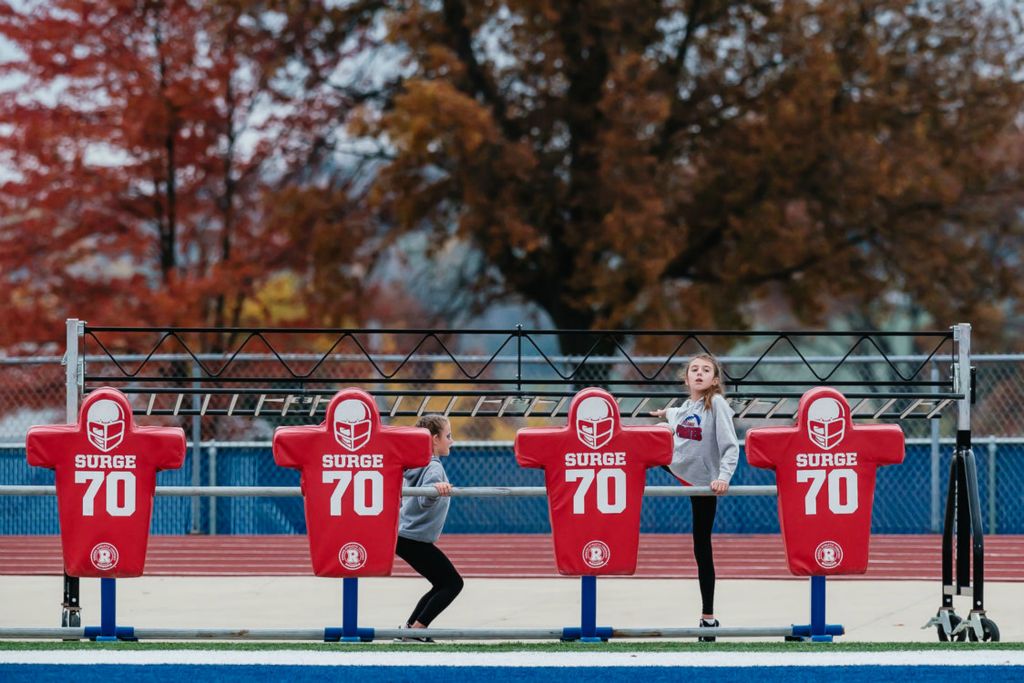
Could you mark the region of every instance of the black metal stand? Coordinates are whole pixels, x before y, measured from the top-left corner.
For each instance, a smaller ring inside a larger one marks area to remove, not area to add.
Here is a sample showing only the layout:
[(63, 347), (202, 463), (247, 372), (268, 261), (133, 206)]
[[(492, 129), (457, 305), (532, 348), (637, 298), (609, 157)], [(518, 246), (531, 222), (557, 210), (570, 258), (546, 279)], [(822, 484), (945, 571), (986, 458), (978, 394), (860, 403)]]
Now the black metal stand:
[(64, 573), (64, 600), (62, 606), (62, 616), (61, 623), (62, 627), (81, 627), (80, 604), (79, 578), (70, 576)]
[[(969, 431), (958, 431), (957, 444), (951, 460), (942, 543), (942, 605), (936, 615), (924, 627), (937, 626), (939, 641), (999, 641), (999, 632), (995, 623), (987, 618), (984, 607), (984, 540), (976, 462), (971, 446), (971, 435)], [(972, 607), (966, 621), (956, 615), (953, 600), (955, 595), (971, 596)], [(954, 577), (954, 536), (956, 536)]]

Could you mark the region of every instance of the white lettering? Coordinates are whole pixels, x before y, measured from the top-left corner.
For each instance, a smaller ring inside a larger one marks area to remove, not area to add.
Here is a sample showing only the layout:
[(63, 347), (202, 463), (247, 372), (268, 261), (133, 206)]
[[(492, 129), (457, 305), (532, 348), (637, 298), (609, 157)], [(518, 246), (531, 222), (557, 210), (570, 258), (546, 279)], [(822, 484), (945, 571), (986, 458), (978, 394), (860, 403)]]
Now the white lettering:
[(805, 494), (805, 515), (816, 515), (818, 510), (817, 499), (826, 482), (828, 486), (826, 491), (828, 506), (831, 512), (838, 515), (855, 513), (858, 508), (858, 483), (856, 470), (845, 468), (828, 471), (822, 469), (803, 469), (796, 472), (796, 483), (811, 483)]
[(108, 474), (100, 471), (87, 471), (77, 470), (75, 474), (75, 484), (89, 484), (83, 496), (82, 509), (82, 515), (87, 517), (95, 515), (95, 500), (101, 486), (106, 482), (106, 511), (110, 516), (125, 517), (132, 516), (136, 508), (136, 482), (135, 475), (129, 472), (112, 472)]
[(108, 469), (136, 469), (137, 455), (84, 454), (77, 454), (75, 457), (75, 469), (101, 470)]
[(567, 483), (579, 482), (573, 497), (573, 514), (586, 514), (586, 499), (588, 491), (595, 482), (596, 471), (596, 500), (598, 512), (605, 514), (617, 514), (623, 512), (626, 506), (626, 474), (623, 470), (614, 468), (596, 470), (592, 469), (565, 469), (565, 479)]
[(322, 459), (322, 469), (380, 469), (384, 467), (382, 454), (323, 454)]
[(626, 465), (626, 452), (618, 452), (590, 453), (585, 452), (581, 453), (565, 453), (565, 467), (620, 467)]
[(322, 482), (326, 484), (335, 483), (330, 500), (330, 516), (342, 516), (342, 498), (349, 487), (353, 483), (353, 509), (356, 514), (362, 516), (377, 516), (383, 511), (383, 476), (381, 472), (373, 471), (361, 471), (354, 473), (346, 471), (328, 471), (322, 472)]
[(857, 452), (838, 452), (836, 453), (798, 453), (796, 456), (796, 468), (802, 468), (845, 467), (857, 467)]

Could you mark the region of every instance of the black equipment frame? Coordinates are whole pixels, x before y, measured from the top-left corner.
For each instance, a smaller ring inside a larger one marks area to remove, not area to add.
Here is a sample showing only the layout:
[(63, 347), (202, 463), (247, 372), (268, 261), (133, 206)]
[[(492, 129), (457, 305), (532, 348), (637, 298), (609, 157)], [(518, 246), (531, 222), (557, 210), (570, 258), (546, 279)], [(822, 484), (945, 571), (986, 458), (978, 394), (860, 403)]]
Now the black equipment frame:
[[(408, 417), (436, 411), (452, 417), (559, 417), (567, 415), (569, 400), (583, 386), (596, 383), (613, 391), (623, 417), (636, 417), (648, 410), (670, 406), (679, 398), (677, 370), (683, 359), (697, 352), (716, 353), (714, 341), (725, 345), (739, 339), (760, 340), (764, 351), (751, 357), (749, 368), (724, 376), (728, 397), (740, 419), (793, 419), (801, 395), (812, 386), (827, 385), (839, 388), (850, 401), (853, 416), (862, 419), (938, 419), (946, 409), (956, 407), (957, 439), (951, 464), (942, 543), (942, 604), (927, 626), (936, 625), (940, 640), (998, 640), (998, 629), (986, 615), (983, 602), (984, 548), (976, 465), (971, 447), (970, 411), (975, 385), (970, 363), (971, 325), (958, 324), (943, 332), (822, 331), (551, 330), (547, 329), (385, 329), (136, 327), (88, 326), (83, 320), (67, 320), (67, 420), (74, 423), (82, 395), (100, 386), (113, 386), (136, 400), (136, 415), (173, 416), (239, 416), (322, 417), (331, 396), (346, 385), (364, 388), (377, 398), (382, 417)], [(277, 340), (307, 334), (326, 348), (306, 369), (295, 368)], [(867, 352), (874, 353), (891, 375), (885, 379), (849, 380), (838, 371)], [(807, 372), (801, 377), (763, 378), (756, 376), (780, 349), (788, 349)], [(275, 361), (283, 376), (241, 376), (232, 371), (257, 346)], [(426, 380), (408, 375), (408, 367), (433, 347), (432, 359), (449, 365), (455, 377)], [(826, 341), (849, 340), (838, 361), (819, 371), (820, 362), (800, 348)], [(66, 576), (62, 626), (80, 626), (78, 578)], [(924, 351), (924, 361), (903, 371), (900, 358), (888, 350), (893, 342), (913, 338)], [(352, 349), (344, 358), (364, 371), (340, 377), (322, 370), (348, 347)], [(169, 372), (159, 363), (171, 351), (189, 360), (198, 373)], [(585, 350), (566, 359), (544, 351), (557, 340)], [(970, 594), (973, 604), (967, 620), (955, 615), (953, 596)], [(373, 340), (404, 339), (407, 352), (382, 353)], [(467, 339), (494, 350), (474, 357), (459, 354), (458, 346)], [(926, 365), (949, 362), (947, 377), (922, 379)], [(88, 373), (85, 357), (110, 365), (112, 373)], [(669, 352), (641, 357), (635, 349), (658, 344)], [(204, 353), (197, 340), (216, 340), (217, 353)], [(599, 381), (586, 380), (586, 370), (598, 368)]]

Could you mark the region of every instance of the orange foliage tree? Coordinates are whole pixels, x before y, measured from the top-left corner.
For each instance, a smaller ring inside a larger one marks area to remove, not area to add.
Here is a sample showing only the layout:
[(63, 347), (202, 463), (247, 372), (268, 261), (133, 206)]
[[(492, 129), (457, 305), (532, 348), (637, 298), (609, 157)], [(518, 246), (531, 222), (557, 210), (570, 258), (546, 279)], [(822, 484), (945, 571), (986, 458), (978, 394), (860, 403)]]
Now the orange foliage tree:
[(892, 293), (912, 302), (938, 325), (969, 319), (985, 331), (998, 331), (1022, 291), (1015, 271), (1023, 239), (1019, 215), (1020, 168), (998, 151), (1014, 134), (1023, 94), (1020, 8), (981, 0), (753, 0), (669, 0), (659, 3), (542, 0), (413, 2), (353, 3), (378, 14), (398, 55), (393, 96), (365, 104), (347, 122), (351, 134), (388, 141), (388, 156), (375, 175), (365, 205), (391, 237), (427, 231), (439, 257), (456, 245), (465, 249), (459, 279), (448, 269), (438, 273), (457, 292), (475, 292), (479, 308), (508, 297), (539, 306), (559, 328), (743, 327), (761, 302), (781, 303), (802, 322), (820, 322), (837, 310), (858, 310), (868, 322), (884, 319)]

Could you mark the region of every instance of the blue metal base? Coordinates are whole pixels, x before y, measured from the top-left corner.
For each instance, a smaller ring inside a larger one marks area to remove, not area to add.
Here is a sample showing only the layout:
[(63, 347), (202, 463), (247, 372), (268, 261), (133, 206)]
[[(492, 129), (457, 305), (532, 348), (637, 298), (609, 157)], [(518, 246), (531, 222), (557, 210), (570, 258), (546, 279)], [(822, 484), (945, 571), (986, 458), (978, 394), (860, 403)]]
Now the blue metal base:
[(101, 578), (101, 627), (84, 627), (85, 638), (98, 642), (137, 641), (133, 627), (117, 627), (116, 622), (116, 578)]
[(84, 637), (90, 640), (99, 642), (118, 641), (137, 642), (138, 640), (134, 633), (134, 627), (115, 627), (113, 633), (105, 632), (104, 627), (88, 626), (84, 628)]
[(816, 632), (812, 630), (812, 625), (808, 624), (802, 625), (792, 625), (792, 637), (804, 640), (812, 640), (820, 638), (827, 639), (820, 642), (830, 642), (834, 636), (840, 636), (845, 634), (845, 630), (842, 625), (834, 624), (826, 624), (821, 632)]
[(596, 613), (597, 605), (596, 586), (597, 576), (581, 576), (581, 628), (568, 627), (563, 629), (562, 641), (577, 640), (584, 642), (606, 642), (611, 636), (612, 629), (608, 627), (596, 627)]
[(333, 627), (324, 628), (324, 642), (371, 642), (374, 638), (374, 629), (357, 627), (358, 617), (358, 577), (345, 577), (343, 581), (343, 624), (341, 628)]
[(576, 627), (567, 627), (563, 629), (561, 640), (564, 641), (599, 642), (605, 642), (612, 637), (613, 627), (595, 627), (592, 632), (584, 636), (582, 628)]
[(372, 642), (375, 637), (375, 629), (371, 628), (357, 628), (354, 635), (345, 633), (345, 629), (337, 627), (328, 627), (324, 629), (324, 642)]

